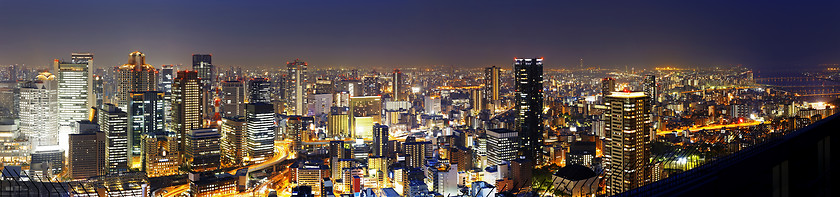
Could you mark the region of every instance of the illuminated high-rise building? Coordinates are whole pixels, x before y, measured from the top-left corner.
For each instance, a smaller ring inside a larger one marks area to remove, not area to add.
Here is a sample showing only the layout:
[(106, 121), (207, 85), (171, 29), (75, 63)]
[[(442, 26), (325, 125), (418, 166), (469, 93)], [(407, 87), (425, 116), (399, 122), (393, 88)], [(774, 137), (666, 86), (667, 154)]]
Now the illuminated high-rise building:
[(405, 163), (407, 167), (412, 168), (419, 168), (425, 166), (426, 156), (427, 156), (426, 151), (427, 147), (432, 145), (431, 142), (421, 142), (415, 141), (415, 137), (408, 137), (404, 143), (404, 151), (406, 155)]
[(656, 76), (654, 75), (645, 75), (644, 77), (643, 86), (643, 90), (647, 96), (648, 95), (651, 99), (650, 100), (650, 104), (649, 104), (652, 108), (655, 107), (655, 103), (657, 102), (658, 91), (657, 93)]
[(244, 158), (246, 154), (245, 152), (246, 148), (246, 126), (247, 122), (244, 116), (236, 116), (232, 117), (226, 117), (222, 118), (221, 131), (221, 158), (222, 166), (239, 166), (243, 164), (242, 158)]
[(219, 133), (217, 129), (195, 129), (190, 131), (186, 137), (186, 141), (187, 145), (184, 154), (186, 163), (193, 172), (199, 172), (212, 171), (220, 168), (221, 155), (220, 142), (221, 135)]
[(486, 131), (487, 141), (487, 165), (498, 165), (505, 161), (511, 161), (518, 158), (516, 154), (519, 146), (519, 141), (518, 132), (506, 129), (491, 129)]
[(609, 95), (610, 95), (611, 92), (615, 91), (616, 86), (615, 85), (615, 80), (614, 78), (606, 77), (608, 78), (603, 78), (601, 81), (601, 94), (605, 97)]
[(364, 138), (368, 138), (372, 137), (372, 129), (374, 124), (381, 123), (382, 104), (380, 96), (365, 96), (361, 97), (350, 97), (349, 109), (350, 127), (350, 133), (355, 137)]
[(247, 94), (248, 96), (247, 103), (271, 103), (271, 97), (270, 91), (271, 83), (268, 79), (264, 78), (253, 78), (248, 81), (248, 90)]
[(168, 131), (172, 122), (172, 114), (171, 116), (172, 108), (172, 87), (176, 73), (174, 73), (173, 65), (162, 65), (159, 74), (158, 87), (158, 91), (163, 92), (164, 94), (164, 111), (165, 127)]
[(93, 80), (92, 85), (93, 94), (95, 98), (95, 103), (94, 107), (99, 108), (101, 109), (104, 105), (104, 96), (105, 98), (104, 91), (104, 82), (101, 76), (97, 75), (92, 76)]
[(28, 137), (34, 149), (39, 149), (39, 147), (53, 146), (57, 147), (59, 144), (59, 124), (57, 116), (59, 115), (58, 106), (58, 96), (56, 76), (48, 72), (44, 72), (37, 76), (35, 81), (24, 83), (20, 89), (20, 101), (19, 106), (20, 126), (19, 128), (21, 133)]
[(286, 114), (291, 115), (305, 115), (307, 111), (305, 109), (307, 101), (306, 102), (307, 94), (307, 63), (297, 59), (293, 62), (287, 62), (287, 72), (286, 91)]
[(178, 147), (178, 141), (174, 132), (159, 132), (157, 133), (145, 133), (143, 139), (145, 144), (143, 153), (145, 154), (144, 169), (148, 177), (155, 177), (170, 176), (179, 174), (180, 160), (181, 152), (177, 151)]
[(363, 79), (364, 90), (363, 92), (364, 96), (376, 96), (381, 95), (381, 85), (379, 82), (379, 78), (375, 76), (365, 76)]
[(128, 132), (128, 115), (118, 107), (109, 103), (105, 103), (102, 109), (97, 110), (98, 123), (100, 126), (100, 130), (104, 132), (106, 136), (106, 165), (109, 173), (127, 172), (129, 168), (128, 155), (129, 157)]
[(262, 163), (274, 156), (274, 140), (275, 136), (274, 129), (274, 111), (272, 105), (265, 103), (250, 103), (246, 105), (246, 151), (249, 164), (250, 163)]
[(54, 62), (54, 69), (57, 73), (58, 88), (59, 114), (58, 118), (60, 126), (69, 128), (64, 130), (69, 131), (71, 126), (77, 121), (85, 120), (88, 115), (88, 110), (92, 107), (95, 101), (92, 90), (92, 81), (90, 69), (92, 60), (75, 56), (83, 56), (88, 55), (92, 58), (92, 54), (82, 54), (74, 53), (73, 61), (69, 62), (56, 60)]
[(312, 117), (293, 116), (289, 116), (286, 120), (285, 131), (286, 139), (290, 139), (292, 142), (291, 148), (296, 152), (302, 150), (303, 146), (302, 142), (303, 140), (303, 136), (309, 129), (309, 124), (313, 122)]
[(69, 135), (68, 164), (70, 177), (74, 179), (85, 179), (91, 177), (105, 175), (107, 171), (106, 164), (106, 137), (104, 132), (92, 131), (86, 131), (82, 133), (72, 134)]
[(543, 110), (543, 58), (515, 58), (514, 68), (515, 78), (515, 106), (516, 111), (515, 120), (515, 129), (519, 132), (521, 149), (520, 150), (525, 158), (534, 161), (540, 161), (542, 144), (544, 142), (543, 135), (543, 120), (542, 116)]
[(202, 112), (204, 117), (208, 117), (209, 118), (214, 116), (215, 110), (214, 101), (216, 97), (215, 86), (216, 88), (216, 79), (214, 67), (212, 64), (212, 55), (208, 54), (192, 54), (192, 69), (198, 73), (198, 77), (202, 85), (201, 89), (203, 94), (202, 99), (203, 108)]
[(127, 111), (129, 119), (128, 134), (128, 139), (130, 167), (134, 169), (139, 169), (143, 167), (143, 152), (143, 147), (142, 135), (145, 133), (159, 133), (165, 131), (164, 101), (164, 93), (156, 91), (148, 91), (144, 92), (133, 92), (129, 94), (131, 99), (128, 104)]
[(212, 55), (208, 54), (192, 54), (192, 69), (198, 73), (198, 77), (201, 79), (201, 83), (206, 87), (212, 87), (214, 84), (214, 68), (212, 64)]
[(613, 92), (605, 98), (606, 111), (604, 115), (610, 120), (607, 124), (605, 130), (607, 134), (604, 144), (605, 168), (607, 178), (606, 189), (608, 195), (614, 195), (646, 184), (651, 181), (651, 173), (647, 165), (650, 159), (651, 142), (650, 137), (651, 126), (649, 98), (644, 92)]
[(389, 130), (389, 127), (385, 125), (381, 125), (377, 123), (373, 125), (373, 147), (372, 151), (374, 156), (381, 157), (386, 157), (390, 154), (388, 154)]
[(485, 79), (484, 94), (485, 98), (484, 98), (486, 106), (475, 106), (477, 107), (489, 109), (493, 112), (496, 105), (500, 104), (500, 89), (501, 81), (500, 77), (501, 71), (500, 67), (493, 66), (485, 68), (485, 72), (484, 79)]
[(221, 117), (227, 117), (244, 116), (245, 101), (246, 93), (244, 86), (244, 82), (241, 80), (229, 80), (221, 82)]
[(156, 91), (157, 86), (158, 72), (153, 66), (145, 63), (145, 55), (138, 51), (136, 51), (129, 54), (128, 63), (118, 67), (117, 89), (116, 96), (116, 102), (118, 107), (125, 109), (131, 98), (129, 94), (133, 92)]
[(194, 71), (179, 71), (173, 83), (172, 96), (172, 117), (173, 121), (172, 123), (173, 129), (179, 142), (179, 152), (183, 152), (185, 148), (184, 138), (190, 130), (202, 128), (202, 104), (202, 97), (203, 95), (201, 89), (202, 85), (198, 77), (198, 73)]
[(392, 85), (391, 89), (393, 94), (393, 96), (392, 100), (397, 101), (402, 101), (407, 100), (407, 87), (405, 83), (405, 76), (399, 69), (395, 69), (392, 74)]

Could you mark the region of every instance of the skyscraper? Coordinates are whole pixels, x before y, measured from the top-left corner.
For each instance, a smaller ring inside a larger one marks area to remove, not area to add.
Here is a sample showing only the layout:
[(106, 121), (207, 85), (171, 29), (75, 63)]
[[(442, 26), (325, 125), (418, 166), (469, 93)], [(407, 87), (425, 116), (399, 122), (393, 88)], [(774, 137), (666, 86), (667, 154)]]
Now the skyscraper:
[(544, 140), (542, 137), (543, 133), (543, 121), (542, 117), (543, 109), (543, 66), (542, 64), (543, 58), (515, 58), (514, 68), (515, 76), (515, 103), (517, 112), (515, 118), (515, 129), (519, 132), (522, 154), (527, 159), (534, 161), (541, 161), (541, 147)]
[(177, 175), (179, 172), (181, 152), (177, 151), (178, 146), (178, 142), (174, 133), (170, 132), (159, 132), (157, 133), (145, 133), (143, 138), (144, 142), (144, 155), (145, 153), (144, 170), (148, 177), (157, 177)]
[(163, 92), (164, 94), (164, 113), (165, 125), (167, 132), (171, 128), (170, 126), (172, 122), (172, 117), (171, 113), (172, 107), (172, 87), (175, 76), (173, 65), (162, 65), (159, 74), (158, 87), (158, 91)]
[(608, 78), (603, 78), (601, 81), (601, 93), (603, 96), (604, 97), (609, 96), (611, 92), (616, 91), (615, 88), (615, 79), (610, 77), (606, 77)]
[(500, 89), (501, 81), (500, 76), (501, 68), (494, 66), (485, 68), (485, 85), (484, 89), (485, 103), (486, 106), (477, 106), (482, 107), (489, 109), (493, 112), (495, 110), (489, 107), (495, 107), (500, 100)]
[(406, 91), (405, 82), (405, 77), (402, 72), (401, 73), (399, 69), (395, 69), (392, 74), (392, 88), (393, 96), (392, 100), (397, 101), (402, 101), (407, 99), (406, 95), (404, 95)]
[(214, 101), (216, 97), (216, 93), (214, 89), (216, 86), (216, 81), (214, 73), (215, 72), (214, 67), (212, 64), (212, 56), (209, 54), (192, 54), (192, 66), (193, 70), (197, 72), (201, 83), (202, 84), (201, 89), (203, 95), (201, 101), (203, 106), (202, 112), (204, 117), (210, 118), (214, 116), (216, 111), (214, 105)]
[(498, 165), (505, 161), (511, 161), (517, 158), (517, 150), (519, 146), (519, 141), (518, 132), (506, 129), (491, 129), (486, 132), (487, 136), (487, 165)]
[(217, 129), (195, 129), (190, 131), (186, 138), (186, 151), (184, 152), (187, 164), (193, 172), (199, 172), (212, 171), (220, 168), (221, 155), (220, 142), (221, 135), (219, 133)]
[(307, 101), (306, 102), (307, 94), (307, 63), (297, 59), (293, 62), (287, 62), (287, 80), (286, 95), (286, 114), (291, 115), (305, 115), (307, 111), (305, 108)]
[(141, 169), (143, 166), (143, 150), (142, 146), (143, 144), (142, 135), (145, 133), (160, 133), (165, 131), (164, 100), (164, 93), (156, 91), (148, 91), (144, 92), (133, 92), (129, 94), (131, 99), (128, 104), (127, 111), (129, 117), (128, 136), (130, 166), (134, 169)]
[(295, 152), (302, 150), (303, 146), (302, 142), (304, 133), (309, 130), (309, 124), (313, 122), (311, 117), (294, 116), (289, 116), (286, 120), (285, 131), (286, 139), (291, 139), (292, 142), (291, 147)]
[(654, 75), (645, 75), (644, 78), (643, 85), (644, 85), (643, 89), (644, 93), (650, 97), (650, 104), (649, 104), (652, 108), (655, 107), (655, 103), (657, 102), (658, 91), (657, 93), (656, 76)]
[(605, 115), (609, 121), (605, 129), (607, 135), (604, 150), (605, 162), (604, 166), (606, 171), (607, 178), (606, 189), (608, 195), (614, 195), (643, 185), (650, 182), (651, 176), (650, 170), (645, 166), (649, 163), (651, 146), (650, 137), (651, 124), (650, 114), (649, 97), (643, 92), (613, 92), (605, 98), (605, 105), (609, 108), (605, 111)]
[[(59, 61), (57, 58), (54, 62), (54, 68), (57, 72), (58, 87), (59, 125), (65, 127), (69, 128), (77, 121), (86, 120), (88, 113), (88, 109), (93, 106), (92, 83), (90, 68), (92, 60), (74, 57), (72, 62)], [(77, 55), (75, 52), (73, 55)]]
[(92, 85), (93, 94), (95, 98), (95, 103), (94, 107), (99, 108), (101, 109), (104, 105), (104, 96), (105, 98), (104, 91), (104, 82), (101, 76), (97, 75), (92, 76), (93, 80)]
[(84, 133), (72, 134), (69, 135), (69, 154), (68, 158), (69, 174), (72, 179), (85, 179), (91, 177), (105, 175), (106, 171), (106, 138), (105, 133), (96, 131), (89, 131)]
[(136, 51), (129, 54), (128, 63), (118, 67), (118, 73), (116, 99), (118, 107), (125, 109), (130, 99), (130, 93), (133, 92), (156, 91), (157, 85), (158, 71), (151, 65), (145, 63), (145, 55), (138, 51)]
[(389, 131), (389, 127), (385, 125), (381, 125), (377, 122), (373, 127), (373, 156), (378, 157), (387, 157), (388, 155), (387, 150), (388, 152)]
[(379, 80), (379, 78), (375, 76), (366, 76), (363, 78), (364, 90), (364, 96), (374, 96), (381, 95), (381, 85), (378, 80)]
[(24, 83), (20, 90), (20, 102), (19, 106), (20, 124), (19, 128), (21, 133), (28, 137), (34, 149), (44, 146), (58, 146), (58, 134), (59, 128), (58, 117), (58, 100), (56, 76), (48, 72), (44, 72), (37, 76), (35, 81)]
[(381, 123), (382, 105), (381, 96), (364, 96), (362, 97), (350, 97), (349, 109), (350, 121), (350, 131), (352, 136), (366, 138), (372, 137), (372, 129), (375, 123)]
[(271, 96), (270, 92), (271, 83), (268, 79), (264, 78), (252, 78), (248, 83), (248, 96), (247, 103), (271, 103)]
[(225, 117), (222, 119), (221, 132), (221, 139), (222, 159), (221, 157), (222, 166), (239, 166), (243, 164), (242, 158), (244, 158), (246, 154), (245, 152), (246, 148), (246, 120), (244, 116), (235, 116), (233, 117)]
[(104, 104), (102, 109), (98, 110), (98, 123), (100, 126), (100, 130), (104, 132), (106, 136), (106, 165), (109, 173), (123, 172), (127, 172), (129, 168), (128, 157), (129, 152), (128, 139), (128, 118), (127, 113), (123, 111), (111, 103)]
[(208, 54), (192, 54), (192, 69), (198, 73), (198, 78), (200, 78), (202, 83), (204, 87), (202, 88), (208, 89), (214, 85), (214, 72), (212, 62), (212, 55)]
[(179, 71), (173, 83), (172, 95), (173, 121), (172, 123), (173, 127), (172, 131), (176, 132), (176, 135), (179, 142), (179, 152), (183, 152), (185, 147), (184, 139), (189, 131), (189, 130), (202, 128), (202, 97), (203, 95), (201, 89), (202, 85), (196, 71)]
[(250, 163), (261, 163), (273, 157), (274, 149), (274, 112), (273, 108), (270, 104), (264, 103), (250, 103), (246, 105), (246, 131), (246, 153)]
[(244, 116), (245, 101), (246, 93), (244, 86), (244, 82), (241, 80), (228, 80), (222, 82), (221, 86), (221, 101), (221, 105), (222, 117)]

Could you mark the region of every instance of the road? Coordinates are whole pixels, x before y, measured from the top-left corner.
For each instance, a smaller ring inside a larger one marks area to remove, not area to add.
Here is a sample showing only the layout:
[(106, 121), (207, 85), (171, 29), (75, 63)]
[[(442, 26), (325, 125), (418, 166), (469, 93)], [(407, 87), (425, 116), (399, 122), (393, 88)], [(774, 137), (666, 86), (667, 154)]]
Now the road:
[(663, 131), (657, 132), (657, 135), (663, 135), (675, 132), (678, 132), (683, 131), (687, 129), (691, 132), (694, 132), (702, 130), (712, 130), (724, 128), (745, 127), (749, 126), (753, 126), (761, 124), (763, 122), (755, 121), (749, 121), (751, 122), (737, 123), (727, 124), (723, 125), (715, 124), (697, 127), (683, 128), (672, 130)]

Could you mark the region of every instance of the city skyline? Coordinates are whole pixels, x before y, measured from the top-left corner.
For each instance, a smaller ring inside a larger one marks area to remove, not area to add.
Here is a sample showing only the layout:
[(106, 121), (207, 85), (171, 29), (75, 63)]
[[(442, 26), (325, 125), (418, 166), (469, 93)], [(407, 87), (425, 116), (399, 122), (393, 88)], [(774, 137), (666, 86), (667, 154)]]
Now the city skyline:
[[(494, 65), (504, 67), (512, 56), (546, 56), (546, 70), (578, 66), (582, 57), (585, 65), (619, 68), (625, 66), (644, 68), (665, 65), (703, 66), (724, 65), (743, 65), (759, 70), (772, 70), (800, 66), (813, 67), (820, 64), (839, 64), (840, 44), (840, 27), (833, 25), (840, 17), (830, 11), (840, 3), (816, 1), (796, 3), (773, 2), (757, 5), (747, 2), (658, 2), (644, 3), (616, 2), (609, 4), (594, 2), (489, 2), (479, 5), (466, 2), (433, 3), (397, 2), (291, 2), (287, 3), (269, 2), (146, 2), (142, 4), (115, 2), (55, 2), (39, 4), (28, 2), (0, 2), (0, 10), (7, 17), (0, 17), (0, 24), (5, 30), (0, 37), (0, 65), (19, 64), (35, 67), (48, 67), (53, 59), (66, 56), (67, 52), (93, 52), (97, 58), (96, 69), (124, 64), (124, 54), (133, 51), (141, 51), (157, 58), (150, 59), (150, 65), (178, 64), (190, 65), (189, 54), (216, 54), (215, 65), (254, 68), (282, 67), (282, 61), (299, 58), (313, 65), (315, 69), (337, 66), (371, 68), (427, 67), (436, 65), (479, 68)], [(129, 21), (121, 17), (113, 17), (125, 13), (143, 13)], [(68, 10), (84, 10), (86, 12), (61, 18)], [(532, 27), (537, 29), (525, 31), (522, 27)]]

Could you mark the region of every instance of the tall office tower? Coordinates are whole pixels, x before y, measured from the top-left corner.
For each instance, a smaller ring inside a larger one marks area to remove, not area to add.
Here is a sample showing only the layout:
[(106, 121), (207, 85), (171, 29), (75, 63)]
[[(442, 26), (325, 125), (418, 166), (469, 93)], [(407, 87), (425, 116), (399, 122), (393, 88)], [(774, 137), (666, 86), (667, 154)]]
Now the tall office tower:
[(262, 163), (274, 156), (274, 131), (273, 127), (274, 121), (274, 111), (272, 105), (265, 103), (250, 103), (246, 105), (246, 151), (249, 164), (250, 163)]
[(246, 92), (244, 86), (244, 82), (241, 80), (226, 80), (221, 83), (221, 105), (222, 117), (245, 116), (244, 109), (245, 104)]
[(491, 129), (486, 132), (487, 138), (487, 165), (498, 165), (505, 161), (511, 161), (517, 158), (517, 147), (519, 147), (519, 141), (518, 132), (506, 129)]
[(366, 96), (362, 97), (350, 97), (349, 109), (350, 121), (350, 132), (352, 136), (362, 138), (368, 138), (372, 137), (372, 129), (375, 123), (381, 123), (382, 103), (380, 96)]
[(94, 98), (95, 96), (95, 103), (94, 107), (98, 108), (102, 108), (104, 104), (104, 96), (105, 98), (104, 91), (104, 83), (102, 77), (98, 75), (94, 75), (92, 76), (93, 80), (92, 83), (93, 89), (92, 87)]
[(100, 130), (104, 132), (106, 136), (106, 154), (107, 168), (109, 173), (127, 172), (129, 168), (128, 157), (129, 152), (128, 139), (128, 117), (127, 113), (123, 111), (112, 103), (105, 103), (102, 109), (97, 110), (98, 123), (100, 126)]
[(307, 93), (307, 63), (296, 60), (293, 62), (287, 62), (287, 72), (286, 93), (286, 114), (291, 115), (305, 115), (307, 111), (305, 108)]
[(71, 53), (71, 62), (75, 64), (87, 64), (88, 72), (87, 81), (88, 103), (87, 110), (94, 106), (95, 98), (93, 98), (94, 95), (92, 82), (93, 84), (93, 66), (94, 68), (93, 59), (93, 53)]
[(652, 109), (655, 107), (655, 103), (657, 102), (658, 92), (657, 93), (656, 76), (654, 75), (645, 75), (644, 78), (643, 85), (644, 85), (643, 89), (644, 93), (650, 97), (650, 105)]
[(543, 107), (543, 66), (542, 64), (543, 58), (516, 58), (514, 63), (515, 81), (515, 89), (516, 95), (515, 100), (517, 112), (515, 118), (515, 127), (518, 132), (521, 139), (522, 154), (527, 159), (540, 163), (541, 159), (541, 147), (544, 140), (542, 137), (543, 133), (543, 121), (542, 117)]
[(388, 151), (389, 131), (389, 127), (385, 125), (381, 125), (377, 123), (373, 125), (373, 156), (380, 157), (384, 157), (388, 156)]
[(286, 121), (285, 130), (286, 139), (291, 139), (292, 142), (291, 147), (295, 152), (297, 152), (303, 149), (302, 139), (304, 134), (308, 129), (309, 125), (305, 123), (301, 116), (289, 116)]
[(484, 91), (485, 101), (487, 106), (485, 108), (490, 110), (492, 113), (495, 109), (492, 108), (498, 107), (500, 100), (500, 88), (501, 82), (500, 75), (501, 71), (500, 67), (493, 66), (485, 68), (485, 84)]
[(379, 78), (375, 76), (366, 76), (363, 78), (364, 92), (364, 96), (374, 96), (381, 95), (381, 85), (379, 82)]
[(247, 122), (244, 116), (236, 116), (232, 117), (226, 117), (222, 118), (221, 131), (221, 145), (222, 153), (221, 161), (223, 167), (232, 166), (241, 166), (243, 162), (242, 158), (246, 157), (245, 149), (246, 151), (246, 122)]
[(209, 54), (193, 54), (192, 57), (193, 61), (192, 67), (194, 71), (198, 72), (198, 78), (200, 79), (202, 86), (201, 88), (203, 96), (202, 98), (203, 110), (202, 109), (203, 116), (209, 118), (214, 117), (216, 111), (214, 105), (214, 101), (216, 97), (215, 86), (216, 88), (216, 79), (214, 67), (212, 64), (212, 56)]
[(60, 126), (68, 128), (64, 130), (69, 131), (71, 126), (77, 121), (86, 120), (88, 113), (88, 109), (93, 106), (94, 98), (92, 90), (92, 83), (89, 63), (93, 63), (84, 59), (79, 59), (79, 62), (74, 61), (70, 62), (60, 61), (57, 58), (54, 62), (54, 69), (58, 74), (57, 78), (58, 82), (59, 115), (58, 117)]
[(172, 122), (172, 117), (171, 113), (172, 107), (172, 87), (175, 76), (173, 65), (162, 65), (159, 72), (158, 87), (158, 91), (163, 92), (164, 94), (164, 109), (165, 129), (168, 130), (171, 128), (170, 126)]
[(198, 76), (201, 80), (202, 85), (203, 85), (208, 89), (214, 85), (215, 78), (213, 72), (214, 74), (214, 69), (212, 63), (212, 55), (208, 54), (192, 54), (192, 69), (197, 72), (198, 72)]
[(607, 134), (604, 150), (604, 155), (606, 159), (604, 165), (607, 177), (606, 190), (608, 195), (614, 195), (643, 185), (650, 182), (651, 176), (650, 169), (645, 165), (649, 164), (651, 143), (650, 138), (651, 123), (650, 114), (649, 97), (643, 92), (613, 92), (605, 98), (605, 104), (608, 108), (605, 112), (605, 116), (613, 121), (608, 122), (605, 130)]
[(349, 149), (350, 149), (350, 143), (340, 140), (333, 140), (335, 141), (330, 141), (329, 148), (330, 151), (329, 154), (331, 158), (346, 159), (351, 157)]
[(142, 135), (145, 133), (159, 133), (165, 131), (164, 100), (164, 93), (156, 91), (148, 91), (144, 92), (133, 92), (129, 93), (130, 99), (126, 109), (129, 117), (128, 135), (128, 139), (130, 166), (133, 169), (141, 169), (143, 166), (143, 152), (142, 144), (143, 146)]
[(349, 121), (350, 117), (348, 114), (348, 107), (331, 107), (330, 113), (328, 117), (328, 122), (327, 126), (329, 137), (333, 137), (344, 138), (350, 136), (350, 131), (349, 127), (350, 127)]
[(604, 97), (609, 96), (611, 92), (616, 91), (615, 88), (615, 79), (610, 77), (606, 77), (608, 78), (603, 78), (601, 81), (601, 93), (603, 96)]
[(19, 128), (21, 133), (28, 137), (32, 145), (33, 150), (45, 146), (55, 146), (59, 145), (58, 138), (59, 123), (58, 122), (58, 100), (56, 76), (46, 72), (44, 72), (37, 76), (35, 81), (24, 83), (20, 89), (20, 102), (19, 106), (20, 126)]
[(247, 103), (271, 103), (271, 96), (270, 92), (271, 83), (268, 79), (264, 78), (252, 78), (248, 83), (248, 90), (247, 94), (248, 96)]
[(412, 168), (419, 168), (425, 166), (425, 160), (427, 155), (425, 149), (426, 151), (427, 146), (431, 146), (431, 142), (416, 142), (413, 138), (410, 140), (407, 138), (404, 144), (405, 148), (404, 153), (405, 151), (406, 157), (406, 166)]
[(202, 97), (203, 95), (201, 89), (202, 85), (196, 71), (179, 71), (174, 81), (172, 91), (172, 120), (173, 131), (175, 132), (179, 143), (179, 147), (178, 151), (183, 153), (185, 149), (184, 139), (189, 130), (202, 128)]
[(376, 156), (372, 156), (368, 158), (368, 168), (370, 180), (371, 179), (375, 180), (376, 183), (376, 187), (381, 188), (387, 188), (387, 183), (386, 178), (388, 174), (388, 166), (387, 157)]
[(392, 100), (397, 101), (403, 101), (407, 100), (407, 88), (405, 84), (405, 76), (399, 69), (395, 69), (392, 74), (392, 78), (393, 80), (391, 89), (393, 94), (393, 96)]
[(186, 163), (193, 172), (201, 172), (212, 171), (220, 168), (221, 155), (220, 142), (221, 135), (219, 133), (217, 129), (196, 129), (190, 131), (186, 138), (187, 145), (186, 150), (184, 153), (186, 158)]
[(145, 133), (143, 138), (144, 142), (144, 152), (145, 156), (144, 165), (144, 170), (148, 177), (157, 177), (170, 176), (179, 174), (180, 160), (181, 152), (177, 151), (178, 147), (178, 141), (174, 132), (159, 132), (157, 133)]
[(128, 63), (118, 67), (117, 89), (116, 96), (116, 102), (118, 107), (125, 109), (130, 99), (129, 93), (133, 92), (155, 91), (158, 85), (157, 80), (158, 71), (151, 65), (145, 63), (145, 55), (138, 51), (136, 51), (129, 54)]
[(315, 89), (314, 94), (333, 94), (335, 91), (335, 87), (332, 81), (323, 79), (317, 79), (315, 83)]
[(484, 90), (478, 89), (471, 89), (470, 91), (469, 89), (470, 97), (470, 107), (472, 108), (471, 112), (473, 116), (477, 114), (482, 110), (486, 109), (487, 102), (485, 102)]
[(341, 80), (336, 82), (336, 91), (339, 92), (345, 92), (349, 94), (351, 96), (363, 96), (364, 94), (364, 85), (362, 81), (356, 80)]
[(92, 131), (88, 131), (69, 135), (69, 154), (68, 158), (69, 174), (72, 179), (85, 179), (91, 177), (105, 175), (107, 171), (106, 162), (106, 137), (104, 132)]

